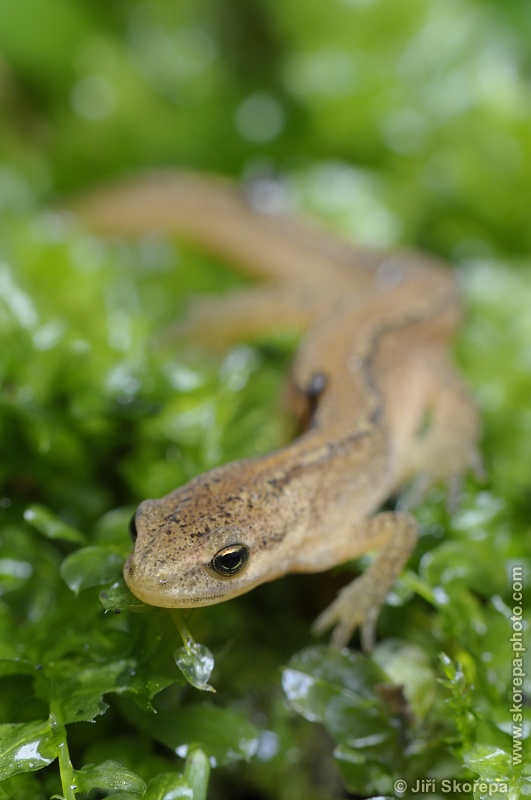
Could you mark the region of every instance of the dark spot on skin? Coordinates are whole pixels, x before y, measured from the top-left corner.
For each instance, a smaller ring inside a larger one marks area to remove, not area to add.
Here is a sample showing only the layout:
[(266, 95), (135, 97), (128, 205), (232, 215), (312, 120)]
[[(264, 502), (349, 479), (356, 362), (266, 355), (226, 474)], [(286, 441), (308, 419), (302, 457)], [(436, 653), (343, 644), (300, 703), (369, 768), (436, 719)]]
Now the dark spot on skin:
[(372, 412), (369, 419), (370, 423), (376, 426), (383, 419), (384, 409), (380, 403)]
[(316, 372), (312, 377), (306, 389), (306, 393), (307, 397), (312, 398), (318, 398), (322, 393), (326, 387), (328, 382), (327, 376), (322, 372)]
[(142, 557), (149, 556), (153, 551), (156, 543), (152, 540), (151, 542), (143, 547), (142, 548)]
[(288, 532), (288, 529), (281, 529), (283, 530), (271, 531), (268, 538), (262, 538), (260, 544), (264, 550), (274, 549), (279, 543), (283, 541)]
[(312, 377), (307, 387), (305, 388), (304, 393), (306, 397), (308, 409), (307, 411), (308, 421), (310, 425), (316, 412), (320, 399), (328, 384), (328, 377), (322, 372), (316, 372)]
[(289, 484), (289, 477), (286, 473), (282, 478), (277, 478), (269, 479), (267, 482), (275, 491), (277, 493), (281, 492), (285, 487), (288, 482)]

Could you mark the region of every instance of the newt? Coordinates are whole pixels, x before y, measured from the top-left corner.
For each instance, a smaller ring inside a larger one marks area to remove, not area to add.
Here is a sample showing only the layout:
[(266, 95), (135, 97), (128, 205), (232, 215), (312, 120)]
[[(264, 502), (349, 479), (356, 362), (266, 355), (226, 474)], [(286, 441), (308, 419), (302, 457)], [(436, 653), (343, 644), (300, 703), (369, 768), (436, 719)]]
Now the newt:
[(294, 409), (306, 426), (296, 438), (278, 451), (225, 464), (198, 476), (161, 498), (142, 501), (133, 519), (134, 549), (123, 569), (129, 590), (146, 603), (162, 607), (204, 606), (225, 601), (288, 573), (323, 571), (374, 550), (378, 554), (364, 573), (346, 586), (313, 625), (317, 634), (333, 627), (332, 644), (343, 646), (359, 626), (364, 649), (374, 646), (376, 619), (388, 593), (416, 544), (418, 524), (409, 510), (381, 511), (382, 504), (415, 480), (427, 486), (440, 479), (451, 484), (468, 470), (480, 471), (477, 441), (480, 428), (476, 406), (450, 359), (450, 343), (460, 323), (461, 305), (455, 277), (447, 265), (413, 251), (373, 251), (357, 247), (309, 221), (273, 212), (259, 183), (245, 191), (223, 178), (168, 171), (139, 177), (87, 193), (74, 207), (97, 233), (134, 236), (150, 232), (178, 235), (263, 283), (196, 304), (183, 327), (204, 344), (228, 346), (237, 340), (284, 328), (296, 329), (303, 336), (292, 366)]

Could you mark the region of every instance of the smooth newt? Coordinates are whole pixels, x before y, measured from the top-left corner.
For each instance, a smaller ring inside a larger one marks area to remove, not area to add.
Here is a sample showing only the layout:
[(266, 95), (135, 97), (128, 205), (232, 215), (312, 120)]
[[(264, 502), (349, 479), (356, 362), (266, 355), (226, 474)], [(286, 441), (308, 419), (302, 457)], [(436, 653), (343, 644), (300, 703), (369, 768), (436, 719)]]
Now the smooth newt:
[(105, 234), (136, 235), (150, 231), (177, 234), (267, 283), (195, 305), (185, 326), (204, 343), (227, 344), (244, 337), (287, 326), (305, 333), (292, 367), (297, 411), (307, 422), (306, 430), (283, 449), (263, 456), (233, 462), (204, 473), (160, 499), (142, 501), (134, 518), (135, 547), (123, 570), (130, 591), (147, 603), (164, 607), (201, 606), (224, 601), (289, 572), (319, 572), (373, 550), (379, 554), (363, 574), (345, 588), (314, 623), (318, 633), (335, 626), (332, 642), (342, 646), (360, 625), (364, 648), (372, 647), (377, 616), (391, 586), (415, 545), (418, 524), (408, 512), (378, 512), (383, 502), (416, 476), (428, 484), (439, 479), (450, 480), (480, 463), (476, 446), (479, 428), (476, 408), (449, 360), (448, 345), (460, 318), (458, 291), (450, 268), (413, 252), (372, 252), (360, 249), (304, 221), (261, 211), (259, 183), (246, 194), (223, 179), (169, 172), (139, 178), (86, 195), (75, 207), (95, 230)]

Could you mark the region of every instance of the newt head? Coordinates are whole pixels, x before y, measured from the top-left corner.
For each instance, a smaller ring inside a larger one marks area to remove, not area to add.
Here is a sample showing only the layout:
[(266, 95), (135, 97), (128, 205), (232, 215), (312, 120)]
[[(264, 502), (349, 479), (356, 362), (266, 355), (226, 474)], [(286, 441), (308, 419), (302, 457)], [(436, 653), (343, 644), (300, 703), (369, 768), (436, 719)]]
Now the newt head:
[(135, 542), (134, 549), (124, 567), (124, 578), (132, 593), (147, 604), (163, 607), (184, 607), (203, 606), (225, 601), (289, 571), (291, 564), (289, 553), (293, 546), (284, 542), (287, 533), (297, 529), (294, 516), (294, 504), (289, 492), (265, 481), (253, 480), (253, 471), (248, 462), (235, 462), (197, 477), (159, 500), (146, 500), (140, 504), (131, 522), (131, 531)]

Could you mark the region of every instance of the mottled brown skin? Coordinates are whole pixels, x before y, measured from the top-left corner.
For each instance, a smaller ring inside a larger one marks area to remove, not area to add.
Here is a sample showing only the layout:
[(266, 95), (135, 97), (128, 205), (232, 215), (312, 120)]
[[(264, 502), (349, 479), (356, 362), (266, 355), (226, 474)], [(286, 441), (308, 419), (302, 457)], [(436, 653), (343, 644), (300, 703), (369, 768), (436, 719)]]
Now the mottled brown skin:
[[(389, 590), (415, 544), (417, 524), (408, 512), (377, 513), (382, 503), (413, 477), (425, 483), (452, 479), (479, 464), (477, 411), (448, 357), (448, 343), (459, 321), (459, 300), (451, 270), (411, 252), (377, 253), (360, 250), (302, 221), (264, 213), (224, 180), (179, 173), (165, 173), (141, 178), (93, 193), (76, 206), (94, 230), (130, 236), (151, 230), (177, 234), (222, 257), (251, 276), (268, 279), (268, 284), (197, 304), (179, 330), (206, 343), (226, 346), (239, 338), (283, 327), (307, 331), (293, 365), (296, 408), (311, 423), (305, 432), (279, 452), (227, 464), (199, 476), (160, 499), (143, 501), (136, 514), (137, 543), (123, 571), (131, 591), (145, 602), (164, 607), (202, 606), (226, 600), (287, 573), (321, 571), (375, 549), (379, 554), (364, 574), (345, 588), (315, 623), (317, 633), (335, 625), (333, 643), (342, 645), (360, 625), (365, 648), (373, 644), (375, 620)], [(220, 549), (243, 543), (250, 554), (246, 566), (231, 577), (217, 574), (213, 560)]]

